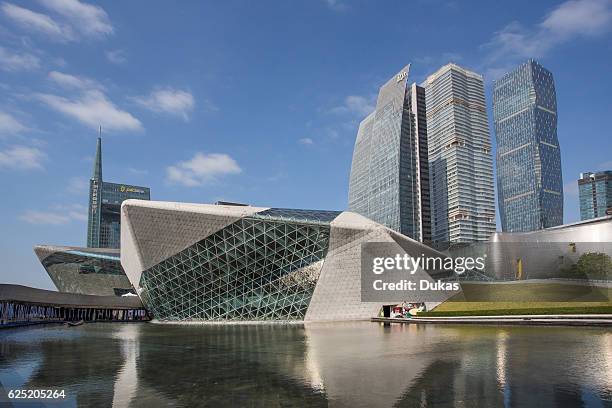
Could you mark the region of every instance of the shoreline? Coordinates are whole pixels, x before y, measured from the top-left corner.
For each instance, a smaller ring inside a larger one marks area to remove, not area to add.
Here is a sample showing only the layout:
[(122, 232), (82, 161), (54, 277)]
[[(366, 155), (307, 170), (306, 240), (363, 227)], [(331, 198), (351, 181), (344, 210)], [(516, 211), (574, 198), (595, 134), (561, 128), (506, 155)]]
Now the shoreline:
[(408, 324), (467, 324), (490, 325), (521, 325), (544, 326), (582, 326), (605, 327), (612, 327), (612, 314), (592, 314), (588, 315), (508, 315), (486, 316), (464, 316), (430, 317), (396, 318), (375, 317), (371, 318), (372, 323), (373, 322)]

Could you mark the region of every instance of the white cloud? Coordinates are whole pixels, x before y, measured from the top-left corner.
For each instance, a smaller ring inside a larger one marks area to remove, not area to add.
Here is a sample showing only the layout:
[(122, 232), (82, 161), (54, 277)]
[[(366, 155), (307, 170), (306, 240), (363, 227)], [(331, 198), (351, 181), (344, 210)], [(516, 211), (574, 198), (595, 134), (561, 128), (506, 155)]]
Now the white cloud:
[(190, 187), (197, 186), (216, 181), (221, 176), (232, 174), (239, 174), (242, 170), (238, 164), (233, 158), (226, 154), (215, 153), (209, 154), (198, 152), (189, 160), (180, 162), (172, 166), (167, 167), (166, 177), (168, 182), (172, 184), (178, 184)]
[(500, 66), (490, 67), (486, 69), (485, 75), (484, 75), (487, 81), (494, 81), (502, 77), (502, 76), (516, 68), (515, 61), (510, 63), (506, 63)]
[(139, 169), (131, 167), (130, 166), (127, 170), (131, 173), (135, 175), (147, 175), (148, 173), (148, 171), (143, 169)]
[(325, 0), (325, 2), (330, 9), (338, 11), (344, 11), (348, 9), (348, 5), (343, 1), (341, 0)]
[(88, 208), (81, 204), (59, 204), (61, 205), (56, 205), (52, 207), (52, 211), (53, 210), (59, 213), (65, 214), (69, 219), (79, 221), (87, 221), (88, 217)]
[(27, 53), (16, 53), (0, 46), (0, 69), (10, 72), (27, 71), (31, 71), (40, 68), (40, 61), (37, 56)]
[(313, 145), (314, 143), (313, 139), (306, 137), (307, 138), (302, 138), (298, 140), (298, 143), (304, 145)]
[(62, 225), (68, 223), (71, 219), (67, 216), (62, 214), (46, 211), (40, 211), (28, 210), (19, 216), (19, 219), (26, 222), (31, 224), (42, 225)]
[(108, 60), (112, 63), (117, 64), (121, 64), (126, 62), (127, 58), (124, 51), (122, 50), (107, 50), (109, 51), (105, 51), (105, 55)]
[(28, 30), (43, 34), (53, 39), (61, 41), (69, 41), (75, 39), (72, 29), (68, 26), (60, 24), (46, 14), (38, 13), (26, 8), (20, 7), (10, 3), (2, 3), (2, 10), (6, 16), (10, 18), (15, 23)]
[(142, 106), (152, 111), (160, 113), (166, 113), (182, 117), (185, 120), (189, 120), (189, 115), (193, 110), (195, 103), (194, 97), (190, 92), (169, 87), (167, 88), (160, 88), (152, 91), (149, 95), (145, 96), (134, 97), (132, 99)]
[(599, 35), (609, 30), (612, 19), (612, 2), (609, 0), (571, 0), (563, 3), (551, 12), (541, 24), (543, 28), (560, 37), (568, 37), (584, 35)]
[(526, 27), (515, 21), (509, 24), (496, 33), (491, 41), (482, 47), (489, 50), (488, 63), (491, 64), (503, 61), (533, 57), (542, 57), (555, 47), (579, 37), (591, 37), (603, 34), (612, 28), (612, 0), (570, 0), (561, 4), (549, 13), (540, 23), (533, 27)]
[(81, 222), (87, 221), (87, 209), (85, 206), (78, 204), (74, 204), (70, 205), (55, 205), (52, 209), (47, 211), (27, 210), (18, 217), (21, 220), (28, 223), (38, 225), (64, 225), (74, 220)]
[(62, 16), (71, 23), (74, 28), (85, 36), (96, 38), (112, 34), (114, 31), (107, 14), (101, 7), (81, 2), (78, 0), (39, 0), (46, 8)]
[(93, 38), (101, 38), (113, 33), (114, 29), (105, 11), (101, 7), (76, 0), (39, 0), (39, 2), (56, 16), (52, 17), (50, 15), (38, 12), (6, 2), (2, 4), (2, 10), (6, 16), (26, 30), (40, 33), (51, 39), (64, 42), (78, 40), (82, 37)]
[(11, 115), (0, 111), (0, 137), (10, 134), (16, 134), (27, 130), (27, 127), (21, 123)]
[(51, 71), (48, 76), (49, 80), (69, 90), (77, 90), (76, 94), (67, 97), (51, 94), (38, 93), (33, 96), (52, 109), (77, 120), (96, 129), (100, 126), (108, 130), (131, 131), (143, 131), (142, 123), (130, 113), (119, 108), (108, 98), (104, 91), (104, 87), (97, 81), (85, 77), (67, 74), (56, 71)]
[(69, 89), (87, 90), (96, 89), (103, 89), (103, 87), (96, 81), (88, 78), (76, 76), (55, 71), (51, 71), (48, 75), (49, 79), (57, 84)]
[(360, 116), (365, 116), (371, 113), (375, 108), (374, 101), (374, 97), (366, 98), (362, 96), (350, 95), (345, 98), (343, 105), (332, 108), (332, 113), (351, 113), (356, 114)]
[(130, 113), (119, 108), (111, 102), (101, 90), (87, 90), (78, 97), (74, 98), (68, 98), (50, 94), (37, 94), (36, 97), (50, 108), (65, 115), (73, 118), (86, 125), (97, 129), (99, 125), (108, 130), (127, 131), (139, 131), (143, 130), (142, 123)]
[(20, 145), (10, 147), (5, 150), (0, 150), (0, 168), (4, 168), (20, 170), (27, 170), (42, 169), (42, 163), (46, 158), (46, 154), (38, 148)]

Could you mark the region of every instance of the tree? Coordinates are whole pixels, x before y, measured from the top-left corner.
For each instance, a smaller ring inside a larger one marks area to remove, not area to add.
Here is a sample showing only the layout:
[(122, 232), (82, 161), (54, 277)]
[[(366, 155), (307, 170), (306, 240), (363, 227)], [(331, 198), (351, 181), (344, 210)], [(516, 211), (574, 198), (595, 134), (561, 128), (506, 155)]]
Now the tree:
[(597, 278), (608, 279), (612, 278), (612, 259), (608, 254), (597, 252), (593, 252), (589, 253), (585, 253), (581, 255), (576, 265), (577, 272), (585, 274), (591, 278)]

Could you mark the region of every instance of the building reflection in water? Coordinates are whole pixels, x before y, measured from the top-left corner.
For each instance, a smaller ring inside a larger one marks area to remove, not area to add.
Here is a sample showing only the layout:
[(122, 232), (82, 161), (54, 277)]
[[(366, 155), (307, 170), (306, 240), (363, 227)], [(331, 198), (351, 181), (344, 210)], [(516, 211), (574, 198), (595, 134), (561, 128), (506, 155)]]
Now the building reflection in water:
[(508, 390), (506, 382), (506, 362), (508, 358), (507, 351), (507, 347), (506, 343), (508, 336), (507, 332), (503, 330), (499, 330), (496, 337), (497, 339), (497, 348), (496, 352), (497, 356), (496, 363), (496, 374), (497, 384), (500, 390), (502, 390), (504, 397), (504, 406), (508, 406), (509, 400), (507, 397), (509, 396)]
[(612, 397), (612, 333), (607, 329), (544, 327), (489, 327), (446, 325), (381, 325), (367, 322), (347, 323), (228, 325), (89, 324), (75, 328), (52, 327), (0, 332), (0, 379), (5, 390), (9, 387), (65, 389), (71, 405), (86, 406), (279, 406), (369, 406), (478, 407), (505, 406), (571, 407), (608, 406)]
[[(427, 350), (430, 346), (428, 332), (423, 326), (409, 325), (395, 325), (387, 326), (370, 323), (356, 322), (348, 323), (315, 323), (305, 325), (307, 346), (306, 360), (310, 370), (304, 374), (309, 378), (313, 378), (320, 382), (330, 402), (343, 406), (391, 406), (430, 361)], [(414, 345), (406, 341), (412, 338), (420, 338)]]
[(121, 327), (112, 337), (121, 341), (121, 352), (124, 362), (123, 366), (118, 373), (114, 385), (113, 401), (112, 406), (117, 407), (128, 406), (133, 399), (137, 392), (139, 383), (137, 369), (137, 360), (139, 352), (139, 332), (141, 325), (130, 324)]

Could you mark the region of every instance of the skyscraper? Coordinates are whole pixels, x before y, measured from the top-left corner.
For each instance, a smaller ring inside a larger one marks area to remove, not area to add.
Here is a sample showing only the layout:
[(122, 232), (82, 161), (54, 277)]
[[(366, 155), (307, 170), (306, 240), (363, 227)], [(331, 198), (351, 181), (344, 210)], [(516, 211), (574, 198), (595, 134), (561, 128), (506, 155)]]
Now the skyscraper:
[(497, 146), (498, 201), (503, 232), (518, 232), (531, 231), (560, 225), (563, 221), (563, 189), (560, 148), (557, 136), (557, 109), (555, 87), (552, 73), (533, 60), (529, 60), (495, 82), (493, 96), (493, 109)]
[(133, 199), (150, 200), (150, 189), (146, 187), (135, 186), (131, 185), (110, 183), (102, 181), (102, 161), (101, 138), (98, 138), (94, 163), (93, 175), (90, 181), (88, 216), (87, 247), (92, 248), (120, 248), (120, 211), (121, 203), (127, 199)]
[(352, 162), (349, 189), (349, 210), (356, 212), (418, 241), (429, 242), (431, 238), (429, 192), (429, 178), (427, 153), (427, 132), (424, 89), (415, 84), (409, 85), (408, 79), (410, 64), (395, 75), (380, 88), (375, 110), (361, 122), (356, 139)]
[(586, 220), (607, 215), (612, 212), (612, 171), (603, 171), (595, 173), (589, 172), (581, 173), (578, 182), (581, 220)]
[(449, 243), (485, 241), (495, 232), (495, 211), (491, 146), (486, 109), (483, 80), (482, 76), (452, 63), (444, 66), (427, 78), (423, 85), (425, 89), (432, 212), (431, 219), (433, 240), (436, 246)]

